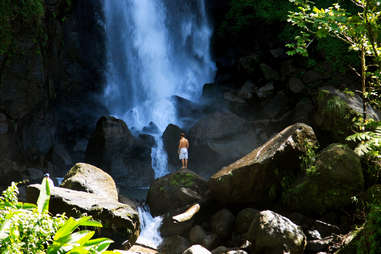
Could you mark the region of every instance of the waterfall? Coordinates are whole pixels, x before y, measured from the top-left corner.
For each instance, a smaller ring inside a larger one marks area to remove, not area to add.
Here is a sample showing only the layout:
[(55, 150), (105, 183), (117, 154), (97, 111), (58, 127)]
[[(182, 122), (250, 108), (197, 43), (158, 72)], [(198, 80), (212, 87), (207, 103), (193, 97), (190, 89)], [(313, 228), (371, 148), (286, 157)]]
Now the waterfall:
[[(171, 123), (181, 127), (182, 123), (177, 117), (176, 107), (171, 98), (175, 95), (196, 102), (198, 101), (204, 84), (213, 81), (215, 72), (215, 66), (210, 56), (210, 41), (212, 30), (207, 18), (204, 0), (183, 1), (179, 0), (104, 0), (104, 5), (107, 57), (106, 88), (104, 94), (104, 100), (108, 108), (113, 115), (124, 120), (130, 129), (140, 132), (151, 123), (155, 124), (160, 131), (149, 133), (154, 137), (156, 144), (151, 153), (152, 163), (156, 178), (168, 174), (167, 163), (167, 158), (161, 137), (166, 127)], [(154, 218), (148, 218), (151, 223), (160, 223)], [(140, 210), (144, 217), (148, 214)], [(142, 232), (147, 229), (146, 225)]]

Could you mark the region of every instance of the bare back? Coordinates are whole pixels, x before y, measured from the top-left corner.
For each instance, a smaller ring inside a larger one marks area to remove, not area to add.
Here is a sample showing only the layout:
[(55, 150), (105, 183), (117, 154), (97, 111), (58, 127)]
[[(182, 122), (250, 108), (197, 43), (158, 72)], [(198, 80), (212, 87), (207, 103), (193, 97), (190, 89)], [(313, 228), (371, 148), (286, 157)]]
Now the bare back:
[(184, 137), (182, 137), (179, 142), (179, 149), (184, 148), (189, 148), (189, 143), (188, 139), (187, 139)]

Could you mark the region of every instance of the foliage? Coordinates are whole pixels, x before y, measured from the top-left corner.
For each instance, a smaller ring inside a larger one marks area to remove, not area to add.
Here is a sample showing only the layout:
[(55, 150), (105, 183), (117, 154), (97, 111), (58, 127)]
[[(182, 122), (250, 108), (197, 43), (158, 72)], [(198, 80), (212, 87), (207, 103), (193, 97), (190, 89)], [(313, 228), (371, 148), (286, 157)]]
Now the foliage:
[[(372, 98), (378, 98), (381, 84), (381, 64), (381, 60), (380, 56), (381, 52), (381, 22), (379, 22), (381, 11), (380, 0), (351, 0), (352, 5), (357, 8), (357, 12), (352, 12), (336, 3), (327, 8), (318, 8), (314, 2), (310, 0), (288, 0), (297, 6), (297, 11), (290, 11), (288, 21), (289, 22), (300, 29), (299, 34), (295, 36), (295, 42), (286, 44), (291, 50), (287, 53), (291, 55), (298, 54), (308, 56), (307, 49), (314, 39), (323, 39), (329, 37), (337, 38), (349, 45), (349, 49), (360, 53), (361, 61), (361, 72), (358, 72), (362, 79), (362, 93), (364, 108), (367, 99)], [(364, 111), (364, 119), (366, 119), (366, 114)]]
[(381, 121), (368, 120), (363, 127), (359, 128), (364, 131), (354, 133), (346, 138), (347, 141), (351, 141), (357, 143), (355, 151), (359, 156), (366, 156), (375, 158), (379, 158), (381, 155)]
[(112, 242), (110, 239), (104, 238), (91, 239), (95, 232), (87, 230), (76, 231), (80, 226), (93, 227), (102, 227), (101, 223), (91, 220), (91, 217), (87, 216), (76, 219), (72, 218), (66, 219), (65, 215), (52, 216), (48, 213), (50, 194), (50, 187), (48, 179), (44, 178), (42, 183), (37, 205), (19, 202), (17, 197), (18, 191), (17, 184), (14, 183), (4, 191), (0, 199), (0, 253), (9, 254), (35, 253), (40, 254), (44, 253), (51, 254), (61, 254), (65, 253), (78, 254), (117, 253), (106, 250)]
[(360, 65), (358, 59), (358, 55), (353, 51), (348, 51), (348, 46), (342, 41), (338, 39), (329, 37), (327, 38), (323, 38), (317, 41), (316, 47), (318, 51), (323, 52), (325, 59), (329, 62), (331, 67), (333, 71), (343, 73), (348, 70), (348, 66), (358, 68)]
[(374, 254), (381, 253), (381, 207), (380, 203), (373, 203), (371, 207), (370, 211), (367, 217), (367, 220), (359, 241), (357, 249), (357, 253), (362, 254)]
[(40, 31), (42, 18), (44, 14), (43, 0), (2, 0), (0, 3), (0, 55), (7, 53), (11, 50), (15, 39), (18, 35), (23, 33), (24, 31), (33, 32), (36, 38), (38, 38)]
[(48, 214), (46, 209), (39, 213), (36, 206), (32, 204), (24, 204), (19, 202), (17, 197), (18, 191), (16, 183), (12, 183), (12, 185), (5, 191), (0, 199), (0, 225), (0, 253), (45, 253), (46, 246), (53, 241), (53, 235), (64, 222), (64, 216), (53, 217)]
[(301, 163), (301, 169), (305, 171), (307, 175), (311, 176), (315, 174), (316, 174), (316, 167), (315, 163), (317, 158), (316, 150), (318, 149), (318, 145), (310, 141), (306, 141), (304, 144), (305, 152), (301, 157), (300, 155)]

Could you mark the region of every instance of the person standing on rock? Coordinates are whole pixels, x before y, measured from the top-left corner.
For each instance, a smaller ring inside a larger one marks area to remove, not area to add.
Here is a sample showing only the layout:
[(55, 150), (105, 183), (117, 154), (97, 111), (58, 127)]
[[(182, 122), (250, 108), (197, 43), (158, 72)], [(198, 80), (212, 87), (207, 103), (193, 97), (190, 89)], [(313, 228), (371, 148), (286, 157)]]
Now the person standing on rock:
[(180, 134), (180, 139), (178, 149), (179, 159), (181, 160), (182, 164), (182, 168), (187, 168), (188, 164), (188, 153), (189, 143), (188, 139), (185, 138), (185, 134), (183, 133)]

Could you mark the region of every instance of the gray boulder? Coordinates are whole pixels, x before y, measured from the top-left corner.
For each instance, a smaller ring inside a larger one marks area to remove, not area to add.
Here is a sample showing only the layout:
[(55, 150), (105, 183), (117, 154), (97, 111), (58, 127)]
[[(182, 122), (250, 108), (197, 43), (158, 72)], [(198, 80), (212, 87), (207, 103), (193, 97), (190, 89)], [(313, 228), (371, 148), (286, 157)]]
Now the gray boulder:
[(270, 204), (279, 197), (279, 193), (281, 189), (281, 183), (282, 179), (293, 179), (300, 171), (300, 157), (305, 151), (305, 142), (317, 143), (313, 129), (307, 125), (298, 123), (290, 126), (286, 128), (263, 145), (259, 147), (235, 162), (223, 168), (209, 179), (209, 186), (213, 196), (222, 203), (244, 203), (251, 202), (260, 205)]
[(111, 176), (102, 170), (96, 167), (89, 164), (83, 163), (78, 163), (73, 166), (65, 176), (64, 180), (60, 186), (64, 188), (92, 193), (108, 198), (114, 201), (118, 201), (118, 194), (115, 183)]
[[(79, 191), (59, 187), (55, 187), (51, 189), (50, 207), (49, 211), (53, 214), (60, 214), (64, 213), (68, 216), (77, 217), (84, 213), (91, 215), (94, 219), (102, 222), (103, 226), (100, 230), (100, 235), (113, 239), (120, 247), (125, 240), (126, 242), (123, 247), (131, 247), (135, 242), (139, 234), (139, 225), (140, 227), (138, 212), (129, 205), (120, 203), (114, 200), (101, 195)], [(35, 184), (27, 186), (27, 202), (36, 203), (40, 191), (41, 185), (39, 184)]]
[(304, 252), (306, 245), (306, 237), (300, 227), (293, 223), (289, 219), (269, 210), (268, 210), (258, 213), (251, 223), (247, 238), (252, 243), (253, 249), (253, 253), (284, 253), (301, 254)]

